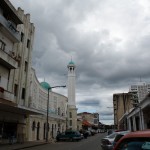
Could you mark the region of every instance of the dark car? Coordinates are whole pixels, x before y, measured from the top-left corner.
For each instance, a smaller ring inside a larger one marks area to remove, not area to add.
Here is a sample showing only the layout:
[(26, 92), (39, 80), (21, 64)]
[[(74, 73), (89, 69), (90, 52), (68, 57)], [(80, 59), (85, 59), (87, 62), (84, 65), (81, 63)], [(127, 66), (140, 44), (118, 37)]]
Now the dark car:
[(128, 134), (123, 136), (116, 144), (116, 145), (113, 150), (150, 150), (150, 130), (146, 131), (139, 131), (128, 133)]
[(61, 133), (56, 136), (56, 139), (57, 141), (64, 140), (74, 141), (78, 141), (82, 139), (82, 138), (81, 134), (77, 131), (68, 131)]

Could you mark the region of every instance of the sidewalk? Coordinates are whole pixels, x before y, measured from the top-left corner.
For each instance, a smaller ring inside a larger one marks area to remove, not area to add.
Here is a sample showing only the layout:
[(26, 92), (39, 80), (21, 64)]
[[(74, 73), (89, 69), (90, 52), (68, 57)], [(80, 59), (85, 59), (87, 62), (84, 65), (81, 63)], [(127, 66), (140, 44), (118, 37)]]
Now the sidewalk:
[(17, 143), (15, 143), (11, 145), (7, 144), (3, 145), (0, 145), (0, 150), (18, 150), (27, 148), (32, 147), (33, 147), (37, 146), (52, 143), (50, 142), (47, 143), (46, 141), (32, 141), (30, 142), (24, 142), (23, 144)]

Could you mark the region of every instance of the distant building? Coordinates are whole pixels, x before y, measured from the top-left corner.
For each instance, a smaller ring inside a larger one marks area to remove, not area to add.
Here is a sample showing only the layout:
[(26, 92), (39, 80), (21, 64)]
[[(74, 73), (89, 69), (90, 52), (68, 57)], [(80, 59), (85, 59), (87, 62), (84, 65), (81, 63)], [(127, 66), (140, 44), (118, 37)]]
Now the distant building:
[(78, 118), (80, 116), (82, 118), (83, 122), (83, 126), (86, 125), (90, 127), (93, 127), (91, 126), (98, 128), (99, 122), (99, 114), (97, 113), (81, 112), (83, 113), (78, 113)]
[(139, 83), (130, 86), (129, 91), (130, 92), (134, 92), (132, 93), (137, 94), (138, 100), (138, 102), (141, 102), (146, 96), (150, 91), (150, 83), (141, 82), (137, 82)]
[(98, 127), (99, 123), (99, 114), (97, 113), (93, 113), (94, 117), (94, 125)]
[(83, 120), (81, 116), (77, 116), (77, 129), (78, 131), (82, 130), (82, 124)]

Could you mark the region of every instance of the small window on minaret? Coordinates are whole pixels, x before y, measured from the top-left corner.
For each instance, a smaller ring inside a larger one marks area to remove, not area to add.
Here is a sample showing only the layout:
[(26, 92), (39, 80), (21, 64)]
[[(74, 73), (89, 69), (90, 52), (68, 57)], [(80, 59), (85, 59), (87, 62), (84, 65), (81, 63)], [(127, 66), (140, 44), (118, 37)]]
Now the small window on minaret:
[(70, 71), (72, 71), (72, 68), (70, 68)]

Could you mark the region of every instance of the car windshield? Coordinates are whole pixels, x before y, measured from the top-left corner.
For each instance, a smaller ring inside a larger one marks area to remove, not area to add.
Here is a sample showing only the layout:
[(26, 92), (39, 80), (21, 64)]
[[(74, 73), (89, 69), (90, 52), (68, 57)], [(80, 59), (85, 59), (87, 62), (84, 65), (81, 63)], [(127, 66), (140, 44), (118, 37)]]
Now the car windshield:
[(121, 137), (131, 132), (129, 131), (124, 131), (122, 132), (118, 132), (118, 133), (115, 138), (114, 142), (117, 142), (120, 138), (121, 140)]
[(115, 142), (116, 142), (123, 136), (125, 135), (119, 134), (115, 137), (114, 143)]
[(117, 149), (118, 150), (150, 150), (150, 138), (135, 138), (133, 139), (129, 139), (122, 142)]
[(108, 136), (106, 137), (109, 138), (116, 138), (114, 137), (118, 134), (117, 133), (113, 133)]

